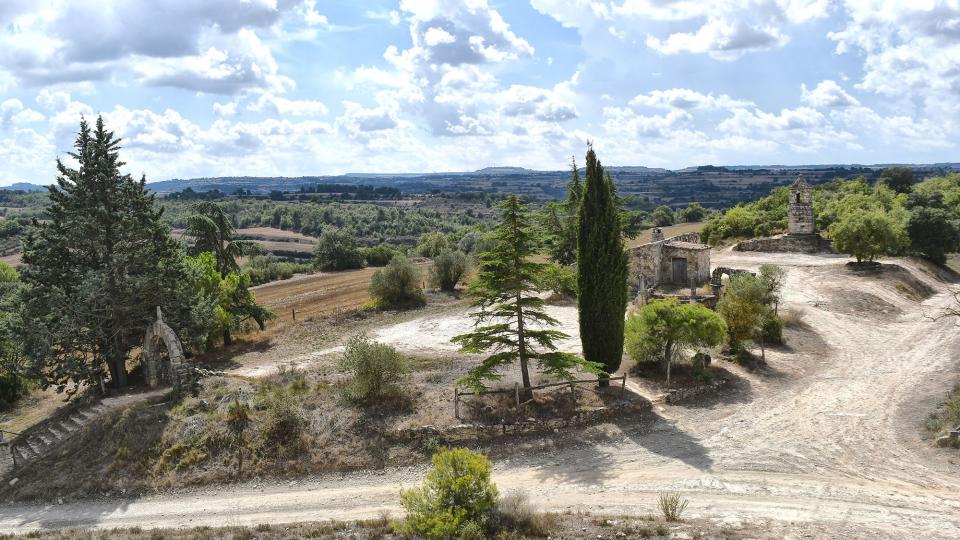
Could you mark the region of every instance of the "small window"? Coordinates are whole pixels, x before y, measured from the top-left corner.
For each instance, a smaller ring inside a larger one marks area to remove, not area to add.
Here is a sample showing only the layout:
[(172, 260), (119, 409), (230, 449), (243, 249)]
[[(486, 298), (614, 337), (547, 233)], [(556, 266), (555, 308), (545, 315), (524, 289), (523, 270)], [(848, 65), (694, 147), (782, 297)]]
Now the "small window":
[(796, 195), (796, 203), (799, 204), (800, 204), (801, 200), (800, 199), (801, 196), (799, 192), (797, 192)]

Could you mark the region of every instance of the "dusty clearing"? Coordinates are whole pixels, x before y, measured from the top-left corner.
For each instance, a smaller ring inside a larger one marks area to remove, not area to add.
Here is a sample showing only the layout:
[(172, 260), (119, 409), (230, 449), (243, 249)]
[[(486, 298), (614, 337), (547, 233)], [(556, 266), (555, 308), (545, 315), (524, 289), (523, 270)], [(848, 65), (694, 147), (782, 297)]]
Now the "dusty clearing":
[[(900, 267), (872, 276), (849, 271), (843, 257), (722, 252), (714, 255), (714, 264), (749, 269), (769, 261), (788, 269), (785, 309), (802, 310), (804, 331), (786, 346), (768, 352), (768, 366), (751, 370), (728, 365), (736, 379), (729, 395), (690, 406), (655, 404), (651, 422), (642, 426), (615, 422), (586, 433), (569, 434), (567, 445), (545, 445), (514, 458), (496, 460), (495, 480), (503, 490), (522, 488), (544, 510), (581, 510), (612, 515), (642, 515), (656, 512), (656, 493), (675, 489), (691, 500), (687, 516), (727, 524), (777, 522), (777, 538), (807, 533), (817, 537), (960, 538), (960, 455), (933, 449), (922, 426), (927, 414), (952, 384), (960, 364), (960, 336), (951, 320), (931, 321), (925, 317), (953, 300), (947, 285), (923, 264), (899, 259), (885, 262)], [(53, 505), (9, 504), (0, 510), (0, 530), (12, 531), (71, 526), (116, 527), (120, 526), (163, 527), (372, 518), (384, 510), (399, 513), (398, 491), (422, 480), (422, 466), (321, 476), (292, 482), (263, 481), (134, 499), (106, 499)], [(432, 343), (436, 346), (459, 328), (449, 313), (419, 320), (415, 318), (379, 329), (379, 336), (406, 348)], [(576, 325), (563, 328), (574, 335)]]

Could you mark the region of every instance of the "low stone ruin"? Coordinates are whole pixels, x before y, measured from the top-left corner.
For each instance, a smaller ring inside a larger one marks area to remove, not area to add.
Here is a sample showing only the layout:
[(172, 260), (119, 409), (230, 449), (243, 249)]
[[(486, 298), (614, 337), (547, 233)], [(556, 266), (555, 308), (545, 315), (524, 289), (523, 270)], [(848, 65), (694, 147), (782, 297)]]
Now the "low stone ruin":
[[(158, 305), (156, 309), (157, 319), (146, 329), (143, 348), (143, 364), (147, 382), (150, 387), (154, 388), (165, 382), (170, 382), (176, 391), (190, 387), (194, 376), (193, 369), (185, 361), (181, 343), (175, 332), (163, 320), (161, 309)], [(166, 347), (168, 359), (164, 360), (161, 355), (160, 343)]]

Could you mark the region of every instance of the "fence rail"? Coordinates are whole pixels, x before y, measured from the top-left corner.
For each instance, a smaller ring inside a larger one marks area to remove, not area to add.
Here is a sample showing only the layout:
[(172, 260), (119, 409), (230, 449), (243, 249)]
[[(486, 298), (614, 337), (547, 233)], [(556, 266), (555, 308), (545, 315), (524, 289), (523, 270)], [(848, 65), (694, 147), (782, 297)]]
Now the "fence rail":
[[(460, 419), (460, 398), (466, 396), (477, 396), (497, 394), (513, 394), (516, 408), (518, 413), (521, 411), (521, 407), (533, 400), (521, 402), (520, 397), (521, 387), (516, 381), (512, 389), (506, 389), (475, 391), (460, 391), (458, 386), (454, 388), (454, 406), (455, 418)], [(524, 391), (531, 391), (555, 387), (568, 386), (572, 394), (576, 385), (581, 384), (593, 384), (602, 381), (606, 381), (610, 382), (619, 381), (621, 385), (621, 402), (625, 397), (625, 390), (626, 374), (621, 376), (614, 377), (591, 379), (572, 380), (553, 383), (548, 383), (528, 388), (523, 388)]]

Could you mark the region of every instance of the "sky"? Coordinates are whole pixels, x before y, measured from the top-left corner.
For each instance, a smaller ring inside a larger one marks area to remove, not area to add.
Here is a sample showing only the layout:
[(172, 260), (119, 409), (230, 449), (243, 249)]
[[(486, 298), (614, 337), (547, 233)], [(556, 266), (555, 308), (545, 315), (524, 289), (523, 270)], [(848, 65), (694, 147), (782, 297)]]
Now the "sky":
[(489, 166), (514, 166), (545, 170), (565, 169), (574, 155), (581, 163), (589, 140), (605, 164), (676, 168), (699, 165), (960, 162), (960, 0), (235, 0), (0, 0), (0, 186), (17, 181), (52, 183), (57, 158), (67, 159), (81, 118), (100, 116), (121, 137), (126, 171), (151, 181), (206, 176), (291, 176), (373, 172), (469, 171)]

